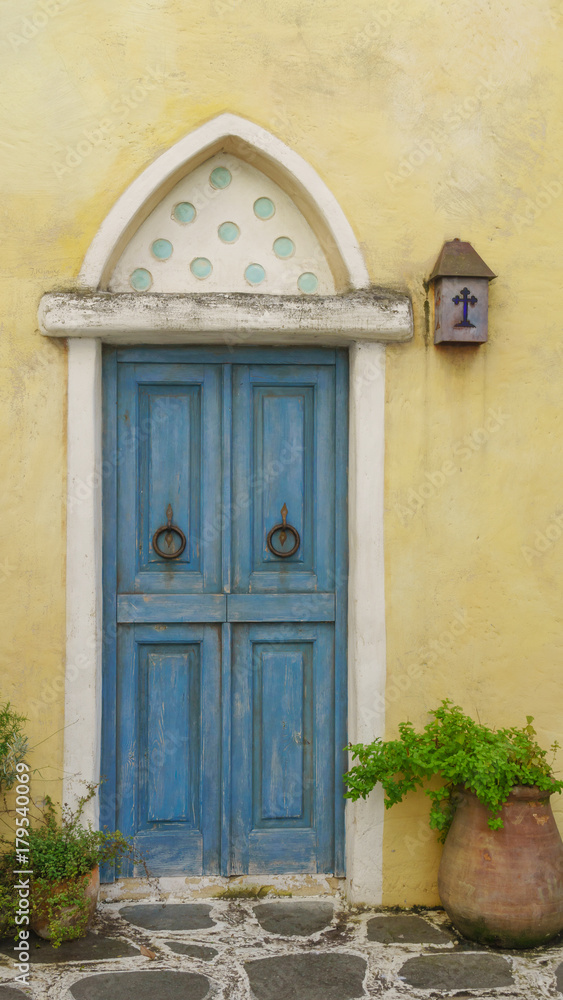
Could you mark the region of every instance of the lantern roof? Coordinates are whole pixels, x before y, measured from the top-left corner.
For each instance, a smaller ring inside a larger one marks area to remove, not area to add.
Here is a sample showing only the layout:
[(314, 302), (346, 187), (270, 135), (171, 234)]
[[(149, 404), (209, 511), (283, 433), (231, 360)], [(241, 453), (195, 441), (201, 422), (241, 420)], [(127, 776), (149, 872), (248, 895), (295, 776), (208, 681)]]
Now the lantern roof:
[(494, 273), (486, 264), (469, 242), (462, 241), (458, 238), (444, 243), (433, 270), (430, 276), (430, 281), (442, 277), (483, 277), (490, 280), (496, 277)]

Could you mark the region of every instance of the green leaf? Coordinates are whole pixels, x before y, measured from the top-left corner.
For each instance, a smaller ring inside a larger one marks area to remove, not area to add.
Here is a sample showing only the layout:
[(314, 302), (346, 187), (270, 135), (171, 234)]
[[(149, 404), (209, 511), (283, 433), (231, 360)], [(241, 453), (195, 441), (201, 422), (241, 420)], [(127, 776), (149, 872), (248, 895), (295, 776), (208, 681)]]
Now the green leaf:
[[(464, 714), (460, 707), (445, 699), (438, 708), (430, 712), (430, 720), (421, 732), (416, 732), (410, 720), (399, 724), (399, 739), (385, 742), (378, 738), (371, 743), (350, 745), (355, 764), (344, 776), (347, 786), (346, 796), (352, 799), (365, 798), (379, 782), (384, 789), (386, 809), (399, 802), (408, 792), (422, 786), (433, 777), (442, 778), (443, 786), (438, 790), (426, 790), (431, 798), (430, 825), (444, 839), (455, 811), (455, 786), (467, 786), (489, 810), (489, 826), (494, 830), (503, 826), (500, 811), (514, 784), (535, 785), (559, 794), (563, 788), (563, 782), (555, 778), (547, 754), (536, 742), (532, 716), (526, 716), (526, 727), (494, 730), (480, 724)], [(559, 746), (554, 743), (550, 749), (553, 757)]]

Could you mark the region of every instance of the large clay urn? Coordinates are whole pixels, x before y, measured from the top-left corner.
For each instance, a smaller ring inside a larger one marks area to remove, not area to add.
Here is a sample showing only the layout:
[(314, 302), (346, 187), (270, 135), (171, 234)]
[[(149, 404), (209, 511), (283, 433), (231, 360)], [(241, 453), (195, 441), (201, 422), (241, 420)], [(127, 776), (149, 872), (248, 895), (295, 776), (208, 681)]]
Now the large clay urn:
[(474, 794), (463, 789), (459, 793), (459, 803), (445, 842), (438, 878), (438, 889), (444, 907), (454, 925), (467, 938), (489, 945), (510, 948), (526, 948), (544, 944), (563, 930), (563, 845), (551, 808), (548, 792), (529, 786), (514, 786), (501, 814), (504, 826), (498, 830), (491, 830), (487, 824), (488, 812)]

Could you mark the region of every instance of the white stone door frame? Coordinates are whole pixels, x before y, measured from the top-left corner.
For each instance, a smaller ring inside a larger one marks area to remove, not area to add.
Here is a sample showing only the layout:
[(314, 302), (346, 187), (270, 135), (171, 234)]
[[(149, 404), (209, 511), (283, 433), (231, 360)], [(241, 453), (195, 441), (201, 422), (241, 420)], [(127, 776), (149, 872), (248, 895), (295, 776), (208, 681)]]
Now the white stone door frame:
[[(102, 453), (101, 343), (211, 344), (240, 342), (248, 345), (283, 344), (349, 346), (350, 359), (349, 524), (349, 735), (352, 740), (368, 740), (384, 732), (385, 630), (383, 532), (385, 342), (408, 341), (412, 336), (412, 309), (406, 295), (371, 288), (362, 254), (349, 224), (333, 195), (309, 164), (265, 130), (235, 115), (223, 114), (200, 127), (163, 154), (136, 179), (115, 204), (92, 241), (81, 270), (78, 292), (45, 294), (39, 309), (40, 330), (44, 335), (68, 338), (68, 456), (66, 654), (64, 776), (64, 801), (76, 800), (77, 780), (97, 782), (100, 772), (102, 671), (102, 527), (101, 486), (108, 459)], [(157, 202), (185, 174), (222, 148), (253, 162), (287, 190), (319, 236), (336, 281), (338, 295), (303, 299), (299, 296), (157, 295), (108, 294), (105, 290), (112, 269), (123, 248)], [(347, 877), (350, 899), (378, 903), (381, 899), (383, 803), (375, 794), (366, 802), (347, 806)], [(98, 822), (94, 805), (90, 818)]]

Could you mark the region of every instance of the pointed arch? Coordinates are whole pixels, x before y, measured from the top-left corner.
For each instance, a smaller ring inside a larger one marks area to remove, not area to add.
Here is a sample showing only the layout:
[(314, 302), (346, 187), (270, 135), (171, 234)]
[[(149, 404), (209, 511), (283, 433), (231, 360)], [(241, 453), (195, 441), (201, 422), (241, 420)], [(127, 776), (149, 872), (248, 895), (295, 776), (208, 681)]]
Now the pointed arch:
[(180, 179), (216, 153), (222, 151), (229, 152), (254, 165), (282, 187), (288, 193), (307, 220), (317, 236), (331, 268), (339, 292), (369, 288), (369, 278), (361, 250), (351, 227), (335, 197), (311, 165), (279, 139), (258, 125), (231, 113), (224, 113), (195, 129), (160, 156), (137, 177), (119, 198), (100, 227), (87, 252), (79, 276), (80, 287), (93, 291), (104, 290), (117, 260), (128, 242), (156, 205)]

